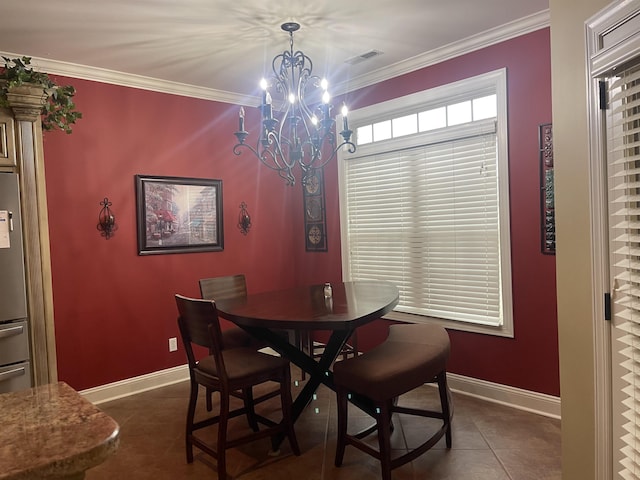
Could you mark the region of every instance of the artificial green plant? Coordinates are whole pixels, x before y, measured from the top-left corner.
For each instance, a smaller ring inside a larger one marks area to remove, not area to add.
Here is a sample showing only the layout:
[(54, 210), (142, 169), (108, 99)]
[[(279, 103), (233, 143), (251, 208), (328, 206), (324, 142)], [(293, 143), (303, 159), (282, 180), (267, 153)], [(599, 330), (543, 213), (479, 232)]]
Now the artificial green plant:
[(73, 98), (76, 92), (74, 87), (70, 85), (59, 86), (47, 74), (34, 70), (31, 64), (31, 58), (24, 56), (20, 58), (3, 57), (4, 67), (0, 74), (0, 107), (9, 107), (7, 94), (14, 88), (24, 85), (41, 86), (46, 97), (42, 107), (42, 130), (49, 130), (60, 129), (68, 134), (72, 133), (72, 126), (78, 119), (82, 118), (82, 113), (77, 111)]

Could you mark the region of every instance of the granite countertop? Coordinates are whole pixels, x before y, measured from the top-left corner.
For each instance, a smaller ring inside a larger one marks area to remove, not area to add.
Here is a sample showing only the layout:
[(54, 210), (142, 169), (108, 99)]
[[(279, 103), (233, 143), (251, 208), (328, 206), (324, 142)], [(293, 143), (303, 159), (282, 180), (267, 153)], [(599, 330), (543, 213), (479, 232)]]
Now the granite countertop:
[(0, 479), (7, 480), (83, 478), (85, 470), (101, 463), (117, 450), (119, 439), (119, 426), (114, 420), (88, 401), (64, 382), (0, 395)]

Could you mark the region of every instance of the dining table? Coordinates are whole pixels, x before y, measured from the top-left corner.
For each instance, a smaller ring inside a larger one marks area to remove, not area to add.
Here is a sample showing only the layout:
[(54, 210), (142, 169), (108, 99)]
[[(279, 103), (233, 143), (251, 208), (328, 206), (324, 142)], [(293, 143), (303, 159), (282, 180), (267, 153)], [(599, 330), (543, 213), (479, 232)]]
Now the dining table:
[[(257, 338), (265, 341), (276, 351), (306, 372), (310, 377), (292, 403), (292, 416), (294, 423), (311, 400), (318, 387), (323, 384), (335, 391), (331, 366), (355, 329), (381, 317), (394, 309), (399, 299), (398, 289), (389, 281), (359, 281), (335, 282), (328, 284), (310, 285), (246, 295), (242, 297), (216, 301), (217, 312), (221, 317), (231, 321)], [(307, 352), (295, 342), (290, 342), (288, 336), (281, 334), (283, 330), (299, 332), (329, 331), (329, 337), (322, 354), (319, 358), (314, 358), (313, 352)]]

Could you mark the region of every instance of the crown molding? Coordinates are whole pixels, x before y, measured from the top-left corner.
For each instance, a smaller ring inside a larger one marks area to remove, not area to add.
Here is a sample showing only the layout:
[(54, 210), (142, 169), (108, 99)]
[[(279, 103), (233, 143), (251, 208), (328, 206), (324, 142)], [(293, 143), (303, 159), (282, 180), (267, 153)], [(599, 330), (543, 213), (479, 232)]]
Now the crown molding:
[[(249, 105), (258, 105), (260, 99), (235, 93), (160, 79), (101, 68), (65, 62), (38, 57), (32, 57), (32, 64), (37, 66), (37, 69), (52, 75), (61, 75), (73, 78), (81, 79), (157, 92), (234, 104)], [(24, 56), (23, 54), (6, 52), (0, 52), (0, 56), (15, 58)]]
[(337, 85), (335, 89), (337, 94), (344, 94), (405, 74), (475, 51), (494, 45), (550, 26), (550, 14), (548, 9), (467, 38), (424, 53), (383, 68), (376, 70)]
[[(548, 9), (468, 38), (416, 56), (389, 66), (349, 80), (336, 86), (336, 94), (342, 94), (402, 75), (498, 43), (550, 26), (550, 15)], [(63, 76), (170, 94), (240, 105), (254, 106), (259, 104), (259, 98), (230, 92), (121, 72), (100, 68), (36, 57), (31, 57), (38, 68), (50, 74)], [(22, 56), (23, 54), (0, 51), (0, 55), (13, 58)]]

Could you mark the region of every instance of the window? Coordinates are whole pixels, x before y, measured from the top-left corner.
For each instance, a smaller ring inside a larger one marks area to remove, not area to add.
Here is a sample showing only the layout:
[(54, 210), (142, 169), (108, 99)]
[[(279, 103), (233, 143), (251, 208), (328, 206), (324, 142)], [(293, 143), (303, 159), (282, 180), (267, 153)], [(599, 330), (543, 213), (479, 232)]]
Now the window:
[(355, 127), (358, 149), (355, 154), (341, 153), (340, 174), (343, 274), (345, 279), (382, 279), (394, 283), (400, 289), (400, 303), (390, 318), (413, 321), (438, 321), (447, 327), (513, 337), (506, 143), (506, 73), (504, 69), (464, 81), (364, 108), (350, 113), (350, 120)]

